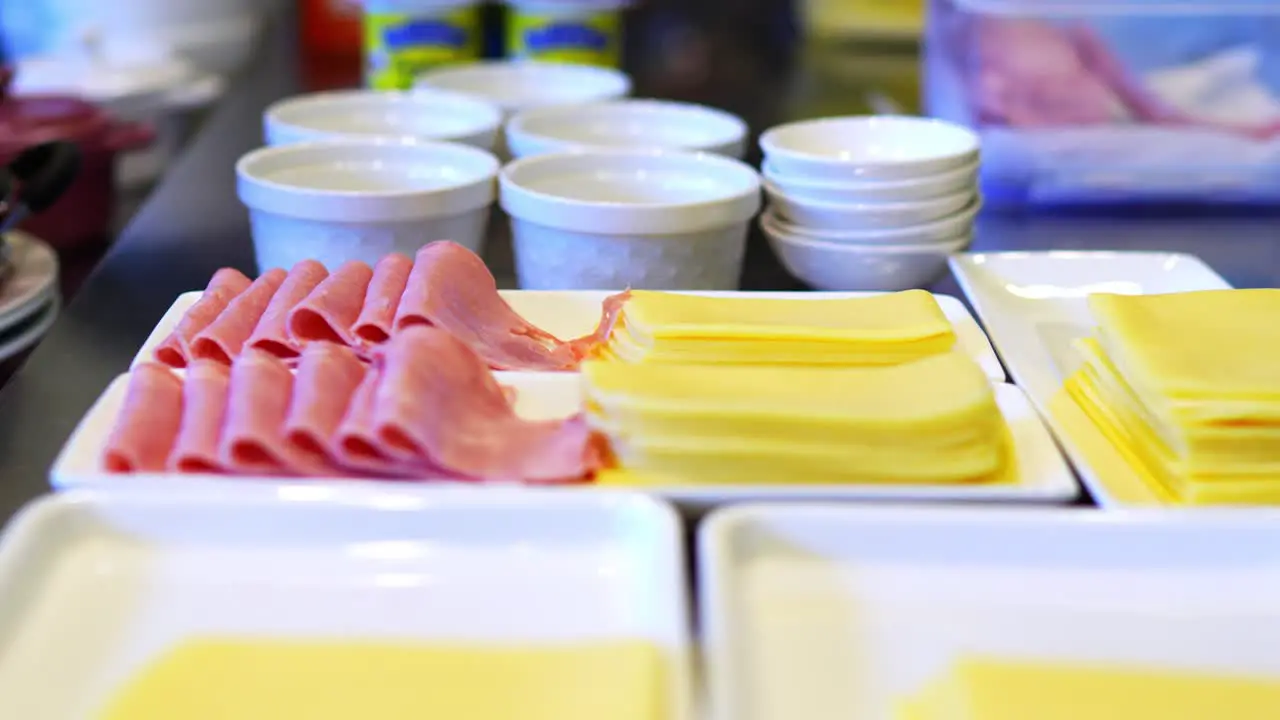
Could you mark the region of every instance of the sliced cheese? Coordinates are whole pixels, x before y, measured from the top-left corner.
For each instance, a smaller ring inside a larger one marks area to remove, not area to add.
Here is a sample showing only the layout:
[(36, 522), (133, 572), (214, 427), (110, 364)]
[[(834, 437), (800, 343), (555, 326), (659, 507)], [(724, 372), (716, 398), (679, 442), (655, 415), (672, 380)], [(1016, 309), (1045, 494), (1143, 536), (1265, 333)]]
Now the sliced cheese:
[(1234, 720), (1271, 720), (1280, 716), (1280, 682), (1273, 678), (1223, 675), (1187, 671), (1033, 661), (1011, 661), (983, 658), (965, 658), (958, 662), (952, 671), (927, 687), (918, 698), (904, 699), (896, 716), (900, 720), (1090, 720), (1129, 720), (1155, 718), (1162, 720), (1205, 720), (1211, 718), (1230, 718)]
[(294, 641), (263, 639), (197, 639), (173, 649), (130, 681), (102, 712), (99, 720), (280, 720), (292, 718), (311, 720), (402, 720), (406, 718), (465, 718), (469, 720), (508, 720), (517, 716), (528, 720), (662, 720), (667, 717), (666, 675), (660, 649), (646, 642), (625, 641), (556, 646), (421, 645), (349, 641)]
[(784, 298), (705, 296), (635, 290), (621, 311), (604, 350), (606, 356), (631, 362), (834, 365), (870, 365), (893, 364), (948, 351), (956, 344), (953, 327), (930, 292), (914, 291), (841, 299), (796, 299)]
[[(1114, 353), (1118, 364), (1133, 374), (1136, 384), (1171, 400), (1244, 400), (1263, 406), (1280, 406), (1280, 366), (1271, 355), (1280, 345), (1280, 289), (1222, 290), (1139, 296), (1100, 294), (1089, 297), (1089, 305), (1105, 345)], [(1280, 418), (1280, 410), (1274, 410), (1272, 416)]]
[(945, 484), (1012, 481), (1016, 474), (1012, 437), (987, 377), (972, 359), (956, 351), (894, 366), (843, 368), (638, 364), (604, 361), (585, 362), (581, 371), (588, 423), (608, 437), (615, 462), (629, 474), (608, 482), (644, 484)]

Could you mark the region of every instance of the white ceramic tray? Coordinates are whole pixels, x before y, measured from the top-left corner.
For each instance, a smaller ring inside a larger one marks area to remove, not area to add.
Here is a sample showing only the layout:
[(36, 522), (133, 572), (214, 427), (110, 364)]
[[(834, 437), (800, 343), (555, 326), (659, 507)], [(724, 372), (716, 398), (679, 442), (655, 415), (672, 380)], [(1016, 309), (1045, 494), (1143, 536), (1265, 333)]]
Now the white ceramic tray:
[[(985, 501), (1055, 503), (1072, 502), (1079, 494), (1079, 486), (1043, 423), (1020, 390), (1012, 385), (996, 384), (996, 398), (1013, 432), (1021, 475), (1017, 484), (956, 486), (876, 486), (872, 485), (820, 486), (789, 485), (761, 486), (691, 486), (646, 488), (680, 505), (682, 509), (697, 513), (727, 502), (798, 499), (945, 501)], [(58, 488), (127, 484), (141, 477), (105, 474), (100, 461), (106, 441), (124, 400), (129, 376), (118, 377), (89, 411), (62, 450), (51, 471), (52, 484)], [(527, 418), (547, 419), (570, 416), (581, 408), (581, 385), (577, 373), (495, 373), (501, 383), (517, 388), (516, 412)], [(249, 482), (225, 477), (192, 475), (169, 481), (223, 484)], [(347, 479), (335, 483), (382, 484), (375, 481)]]
[[(534, 291), (504, 290), (499, 293), (526, 320), (560, 338), (567, 339), (586, 335), (594, 331), (600, 319), (602, 301), (612, 293), (601, 291)], [(953, 324), (961, 347), (978, 362), (992, 379), (1002, 381), (1007, 377), (990, 343), (969, 311), (957, 298), (937, 294), (938, 304)], [(190, 306), (200, 298), (200, 291), (181, 294), (153, 331), (134, 360), (134, 364), (151, 360), (156, 347), (166, 339)], [(797, 299), (828, 299), (866, 296), (880, 294), (852, 292), (841, 293), (801, 292), (758, 293), (750, 292), (693, 292), (688, 294), (709, 296), (766, 297)]]
[(895, 702), (918, 691), (965, 654), (1080, 662), (1094, 661), (1280, 675), (1280, 517), (1216, 512), (1141, 511), (1106, 513), (1061, 509), (869, 508), (796, 504), (785, 506), (741, 506), (713, 513), (699, 532), (702, 626), (711, 720), (788, 720), (794, 718), (890, 720)]
[(1079, 364), (1071, 347), (1073, 341), (1090, 334), (1095, 324), (1085, 302), (1089, 293), (1149, 294), (1230, 288), (1229, 284), (1199, 259), (1185, 254), (1136, 252), (1071, 252), (1024, 252), (956, 255), (950, 259), (951, 270), (985, 325), (1013, 379), (1023, 389), (1054, 432), (1094, 499), (1104, 507), (1160, 505), (1162, 501), (1132, 470), (1062, 388), (1063, 381)]
[(178, 497), (164, 492), (68, 493), (40, 501), (14, 520), (0, 546), (0, 717), (15, 720), (83, 720), (144, 663), (177, 642), (192, 635), (265, 633), (295, 637), (559, 642), (608, 638), (650, 640), (666, 651), (674, 683), (670, 718), (689, 720), (691, 703), (689, 613), (679, 522), (669, 507), (640, 495), (549, 492), (422, 492), (409, 488), (352, 490), (302, 484), (244, 487), (236, 493)]

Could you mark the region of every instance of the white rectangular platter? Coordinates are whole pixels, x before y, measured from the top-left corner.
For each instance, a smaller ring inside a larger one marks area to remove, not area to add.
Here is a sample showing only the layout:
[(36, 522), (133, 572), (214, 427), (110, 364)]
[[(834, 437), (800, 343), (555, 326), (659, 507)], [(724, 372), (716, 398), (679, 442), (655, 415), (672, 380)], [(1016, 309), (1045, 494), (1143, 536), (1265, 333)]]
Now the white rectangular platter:
[[(602, 301), (612, 293), (605, 291), (534, 291), (504, 290), (499, 293), (516, 312), (533, 324), (562, 339), (581, 337), (594, 331), (600, 319)], [(939, 305), (954, 327), (960, 347), (973, 357), (993, 380), (1004, 381), (1006, 375), (989, 341), (968, 309), (955, 297), (936, 295)], [(156, 347), (166, 339), (187, 311), (200, 298), (200, 291), (181, 294), (162, 318), (135, 358), (134, 364), (151, 360)], [(746, 292), (690, 292), (694, 295), (726, 297), (766, 297), (788, 299), (827, 299), (868, 296), (880, 293), (862, 293), (780, 292), (768, 293)]]
[(1095, 500), (1103, 507), (1152, 506), (1162, 502), (1158, 495), (1141, 480), (1062, 388), (1064, 379), (1079, 365), (1071, 346), (1074, 340), (1089, 335), (1095, 326), (1085, 300), (1090, 293), (1152, 294), (1230, 288), (1229, 284), (1199, 259), (1185, 254), (1136, 252), (1071, 252), (1022, 252), (956, 255), (950, 261), (952, 272), (982, 320), (1013, 379), (1022, 388), (1053, 431)]
[(681, 532), (672, 508), (643, 496), (605, 493), (423, 492), (409, 488), (348, 489), (288, 484), (248, 486), (233, 494), (175, 496), (161, 492), (67, 493), (40, 501), (15, 519), (0, 544), (0, 717), (25, 720), (84, 720), (142, 665), (184, 638), (213, 635), (479, 642), (567, 642), (615, 639), (651, 641), (665, 653), (672, 679), (670, 718), (691, 720), (691, 645)]
[[(770, 486), (743, 485), (735, 486), (714, 485), (644, 488), (676, 503), (683, 509), (696, 514), (725, 503), (746, 501), (812, 499), (851, 500), (955, 501), (1066, 503), (1078, 497), (1080, 488), (1044, 424), (1019, 388), (998, 382), (995, 387), (997, 401), (1010, 426), (1016, 448), (1016, 458), (1020, 471), (1018, 483), (996, 485), (930, 486), (821, 485), (805, 486), (803, 477)], [(129, 484), (144, 476), (110, 475), (103, 470), (100, 459), (124, 400), (129, 376), (123, 374), (110, 385), (74, 431), (51, 470), (52, 484), (60, 489), (84, 486), (111, 487)], [(516, 413), (530, 419), (549, 419), (570, 416), (581, 408), (582, 389), (577, 373), (518, 373), (496, 373), (499, 381), (516, 389)], [(240, 484), (252, 481), (224, 477), (192, 475), (168, 478), (171, 484)], [(382, 482), (353, 479), (311, 482), (366, 485)]]
[(703, 652), (712, 720), (788, 720), (792, 719), (893, 720), (895, 704), (944, 673), (961, 656), (992, 655), (1005, 659), (1113, 663), (1280, 676), (1280, 518), (1231, 514), (1134, 511), (1103, 514), (1069, 509), (895, 508), (797, 505), (743, 505), (712, 514), (699, 533)]

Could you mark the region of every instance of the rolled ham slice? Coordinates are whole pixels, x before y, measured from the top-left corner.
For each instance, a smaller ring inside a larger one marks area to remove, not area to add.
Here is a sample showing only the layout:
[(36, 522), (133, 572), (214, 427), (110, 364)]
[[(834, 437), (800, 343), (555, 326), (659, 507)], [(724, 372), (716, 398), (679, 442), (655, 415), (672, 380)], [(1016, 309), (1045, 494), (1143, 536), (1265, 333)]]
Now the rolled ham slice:
[(222, 435), (219, 446), (219, 461), (229, 471), (241, 474), (308, 475), (324, 473), (327, 468), (310, 457), (294, 450), (284, 436), (284, 426), (293, 396), (294, 378), (286, 362), (260, 351), (250, 350), (238, 355), (231, 367), (229, 392)]
[(301, 356), (293, 388), (293, 396), (284, 425), (285, 440), (298, 452), (307, 455), (317, 463), (334, 463), (340, 459), (334, 442), (337, 431), (355, 392), (365, 377), (367, 367), (353, 351), (345, 346), (326, 342), (308, 344)]
[(351, 345), (357, 344), (351, 330), (362, 310), (373, 272), (367, 264), (359, 261), (350, 261), (343, 265), (315, 288), (290, 314), (288, 322), (289, 333), (296, 342), (325, 341)]
[(299, 304), (328, 276), (328, 271), (322, 264), (314, 260), (304, 260), (294, 266), (270, 301), (246, 344), (249, 347), (264, 351), (283, 359), (291, 359), (299, 356), (301, 348), (289, 334), (287, 325), (290, 313)]
[(591, 431), (580, 418), (550, 421), (527, 421), (517, 417), (504, 392), (481, 357), (451, 333), (432, 327), (411, 325), (397, 332), (388, 344), (383, 360), (384, 366), (374, 405), (374, 424), (384, 451), (396, 457), (427, 462), (461, 476), (479, 479), (550, 483), (582, 480), (599, 467), (600, 459)]
[(156, 472), (164, 470), (183, 415), (183, 383), (169, 368), (157, 363), (145, 363), (137, 366), (131, 372), (123, 405), (113, 430), (108, 440), (102, 462), (106, 470), (113, 473)]
[(597, 331), (581, 339), (565, 342), (526, 321), (508, 305), (498, 292), (495, 280), (484, 263), (474, 252), (448, 241), (430, 243), (419, 251), (396, 315), (395, 324), (397, 331), (416, 325), (433, 326), (450, 332), (471, 347), (491, 368), (501, 370), (573, 370), (598, 342), (597, 337), (613, 326), (607, 310)]
[(253, 282), (242, 273), (232, 268), (222, 268), (215, 273), (198, 301), (189, 308), (170, 335), (155, 351), (155, 359), (159, 362), (174, 368), (185, 368), (191, 359), (190, 345), (196, 336), (213, 322), (226, 308), (233, 298), (244, 292)]
[(394, 327), (395, 316), (415, 262), (411, 259), (400, 254), (391, 254), (384, 257), (376, 264), (361, 311), (351, 330), (356, 337), (368, 343), (379, 344), (389, 339)]
[(358, 473), (387, 478), (439, 477), (443, 474), (429, 465), (411, 458), (398, 460), (385, 452), (378, 438), (375, 423), (375, 405), (377, 392), (381, 379), (381, 371), (376, 365), (369, 367), (364, 377), (354, 393), (333, 440), (334, 453), (340, 466)]
[(218, 316), (215, 320), (196, 336), (191, 345), (191, 359), (210, 359), (229, 365), (239, 354), (261, 319), (271, 300), (288, 275), (284, 270), (276, 268), (263, 273), (242, 293), (234, 298)]
[(183, 409), (178, 433), (167, 462), (167, 469), (173, 472), (194, 473), (220, 473), (225, 469), (219, 458), (219, 445), (227, 404), (230, 379), (230, 368), (214, 360), (197, 360), (189, 366), (183, 384)]

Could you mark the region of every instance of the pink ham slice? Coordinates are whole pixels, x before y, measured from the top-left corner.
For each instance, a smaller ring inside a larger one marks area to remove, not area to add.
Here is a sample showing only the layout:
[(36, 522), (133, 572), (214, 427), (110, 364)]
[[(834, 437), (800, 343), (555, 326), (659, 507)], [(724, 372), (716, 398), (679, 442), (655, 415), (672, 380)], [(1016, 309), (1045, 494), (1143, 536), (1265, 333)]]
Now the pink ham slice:
[(462, 476), (479, 479), (548, 483), (580, 481), (600, 466), (601, 459), (591, 433), (580, 418), (558, 421), (527, 421), (516, 416), (504, 392), (481, 357), (449, 332), (431, 327), (410, 325), (397, 333), (386, 346), (383, 374), (374, 403), (374, 418), (379, 440), (387, 455), (427, 462)]
[(183, 385), (183, 409), (179, 430), (166, 466), (170, 471), (188, 473), (221, 473), (224, 468), (219, 458), (218, 451), (227, 404), (231, 370), (227, 366), (213, 360), (197, 360), (188, 367)]
[(324, 473), (328, 468), (311, 457), (297, 451), (285, 440), (284, 427), (293, 395), (294, 378), (286, 362), (260, 351), (250, 350), (237, 357), (231, 367), (230, 386), (222, 435), (219, 447), (219, 460), (228, 471), (244, 474), (309, 475)]
[(287, 325), (291, 311), (309, 295), (328, 275), (327, 269), (320, 263), (314, 260), (305, 260), (296, 264), (289, 272), (279, 289), (272, 298), (246, 345), (269, 353), (283, 359), (291, 359), (299, 356), (301, 348), (289, 335)]
[[(500, 296), (493, 276), (477, 255), (455, 243), (440, 240), (426, 246), (417, 253), (415, 264), (396, 315), (395, 326), (398, 331), (414, 325), (430, 325), (452, 333), (478, 353), (491, 368), (502, 370), (574, 370), (586, 352), (593, 348), (601, 329), (579, 340), (565, 342), (531, 324), (516, 313)], [(603, 319), (600, 327), (607, 327)]]
[(131, 372), (122, 409), (107, 443), (102, 462), (108, 472), (122, 473), (163, 471), (178, 431), (183, 412), (183, 388), (181, 380), (165, 366), (154, 363), (144, 363), (134, 368)]
[(396, 312), (414, 266), (413, 260), (401, 254), (391, 254), (382, 258), (375, 266), (362, 309), (352, 329), (354, 336), (368, 343), (377, 344), (385, 342), (390, 336), (393, 329)]
[(307, 455), (317, 463), (326, 463), (338, 460), (338, 455), (333, 444), (334, 437), (356, 390), (366, 375), (366, 366), (351, 349), (334, 343), (316, 342), (308, 345), (302, 354), (294, 384), (292, 401), (284, 424), (285, 438), (297, 452)]
[(278, 267), (262, 274), (242, 293), (233, 299), (214, 321), (196, 336), (191, 345), (191, 359), (210, 359), (229, 365), (240, 352), (258, 324), (272, 298), (285, 280), (287, 273)]
[(288, 322), (289, 333), (296, 342), (325, 341), (351, 345), (357, 344), (351, 330), (361, 312), (373, 272), (367, 264), (359, 261), (350, 261), (343, 265), (315, 288), (290, 314)]
[(234, 298), (244, 292), (251, 284), (251, 280), (235, 269), (223, 268), (215, 273), (198, 301), (188, 309), (174, 330), (155, 352), (155, 360), (171, 367), (184, 368), (191, 360), (190, 345), (194, 338), (217, 318)]
[(377, 435), (375, 424), (375, 405), (377, 392), (381, 379), (381, 370), (375, 365), (368, 368), (364, 377), (353, 395), (333, 440), (333, 453), (342, 467), (357, 473), (386, 478), (448, 478), (446, 474), (425, 463), (416, 462), (412, 459), (400, 462), (384, 451)]

